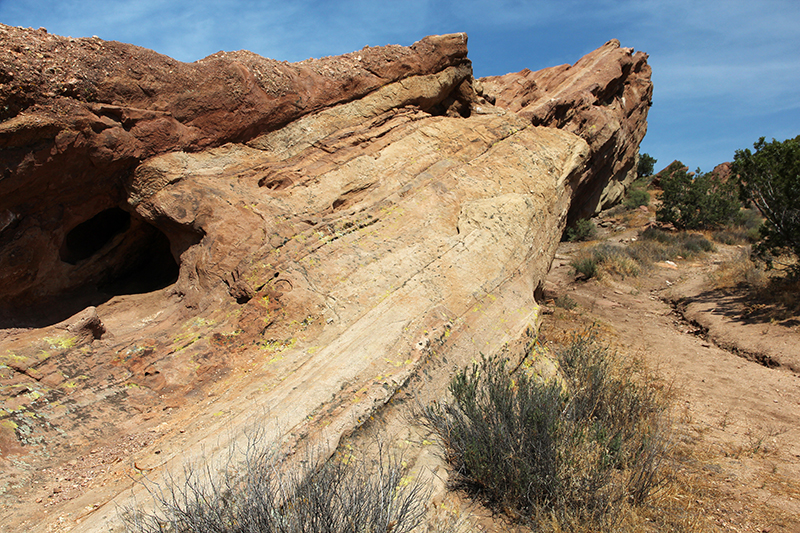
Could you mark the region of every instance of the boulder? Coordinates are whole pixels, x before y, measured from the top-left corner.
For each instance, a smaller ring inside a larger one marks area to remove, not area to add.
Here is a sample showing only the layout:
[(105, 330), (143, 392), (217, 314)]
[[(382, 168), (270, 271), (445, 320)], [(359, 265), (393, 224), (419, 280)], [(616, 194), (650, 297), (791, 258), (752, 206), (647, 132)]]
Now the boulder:
[[(93, 39), (67, 39), (38, 31), (1, 26), (2, 107), (0, 205), (0, 385), (6, 409), (0, 420), (1, 484), (7, 487), (0, 520), (31, 532), (48, 529), (35, 500), (51, 508), (49, 515), (81, 531), (113, 531), (118, 507), (129, 502), (132, 480), (146, 474), (156, 480), (163, 467), (225, 449), (242, 429), (257, 424), (268, 437), (287, 443), (323, 437), (334, 445), (430, 366), (466, 365), (479, 353), (524, 349), (539, 318), (538, 294), (573, 206), (608, 188), (592, 165), (623, 171), (599, 156), (593, 140), (569, 131), (571, 122), (539, 124), (498, 95), (493, 106), (489, 82), (473, 81), (464, 34), (428, 37), (408, 47), (369, 48), (343, 56), (290, 64), (268, 60), (247, 52), (221, 53), (188, 65), (133, 46)], [(611, 110), (631, 109), (631, 120), (643, 120), (650, 94), (623, 90), (626, 104), (615, 94), (602, 97)], [(619, 52), (620, 73), (649, 73), (642, 57)], [(608, 140), (607, 159), (621, 153)]]

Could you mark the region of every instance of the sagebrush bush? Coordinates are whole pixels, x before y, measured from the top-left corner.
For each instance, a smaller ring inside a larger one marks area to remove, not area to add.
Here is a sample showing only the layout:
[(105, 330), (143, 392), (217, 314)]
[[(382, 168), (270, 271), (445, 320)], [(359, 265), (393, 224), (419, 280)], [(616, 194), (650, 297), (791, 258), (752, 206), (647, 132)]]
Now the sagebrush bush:
[(576, 308), (578, 304), (573, 298), (568, 295), (563, 295), (554, 299), (554, 305), (563, 309), (572, 310)]
[(603, 243), (579, 252), (570, 264), (574, 271), (585, 279), (596, 278), (601, 278), (604, 273), (616, 274), (622, 277), (639, 275), (639, 264), (628, 254), (626, 247)]
[(570, 264), (576, 274), (581, 276), (586, 280), (599, 277), (599, 266), (598, 259), (593, 254), (589, 253), (590, 254), (580, 254), (571, 261)]
[(683, 258), (687, 259), (703, 253), (715, 251), (714, 244), (701, 234), (684, 232), (671, 233), (651, 227), (640, 233), (639, 239), (625, 246), (602, 243), (580, 251), (570, 263), (576, 274), (584, 279), (601, 278), (606, 273), (622, 277), (637, 276), (654, 262)]
[(742, 244), (753, 244), (758, 242), (761, 238), (760, 228), (764, 220), (756, 209), (743, 208), (736, 213), (727, 224), (720, 229), (713, 232), (711, 237), (716, 241), (726, 245)]
[(727, 245), (747, 244), (752, 243), (751, 238), (755, 236), (745, 229), (733, 227), (727, 227), (713, 232), (712, 236), (713, 240), (719, 243)]
[(298, 469), (289, 469), (279, 461), (273, 445), (265, 445), (262, 437), (249, 438), (242, 457), (238, 457), (233, 449), (220, 465), (194, 464), (184, 467), (183, 477), (167, 477), (164, 484), (147, 486), (155, 504), (152, 508), (138, 507), (125, 510), (122, 515), (128, 532), (135, 533), (364, 533), (408, 532), (420, 524), (424, 515), (425, 490), (419, 480), (400, 486), (404, 471), (399, 459), (390, 455), (381, 447), (376, 460), (372, 463), (332, 459), (322, 462), (317, 454), (309, 453)]
[(652, 241), (662, 244), (658, 260), (674, 259), (679, 256), (684, 258), (688, 258), (704, 252), (712, 252), (716, 250), (712, 242), (707, 239), (704, 235), (698, 233), (684, 232), (668, 232), (651, 226), (640, 233), (640, 238), (636, 243), (632, 243), (634, 248), (642, 242)]
[(502, 509), (510, 509), (524, 517), (546, 516), (565, 524), (581, 522), (605, 528), (613, 524), (620, 506), (641, 504), (660, 483), (660, 468), (668, 438), (663, 419), (666, 403), (658, 388), (636, 364), (623, 362), (617, 355), (598, 343), (593, 330), (574, 337), (570, 345), (557, 353), (558, 378), (547, 380), (523, 371), (512, 371), (504, 358), (486, 357), (471, 367), (457, 372), (449, 386), (452, 400), (430, 404), (424, 412), (424, 420), (441, 438), (454, 471), (462, 485)]

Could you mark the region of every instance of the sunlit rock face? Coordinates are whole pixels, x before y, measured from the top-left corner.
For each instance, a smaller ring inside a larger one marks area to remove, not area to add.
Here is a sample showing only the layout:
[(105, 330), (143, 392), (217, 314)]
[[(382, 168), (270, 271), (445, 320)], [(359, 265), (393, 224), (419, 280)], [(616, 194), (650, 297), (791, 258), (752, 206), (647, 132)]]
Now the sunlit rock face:
[(553, 127), (574, 133), (584, 139), (590, 146), (590, 156), (580, 181), (579, 192), (573, 200), (569, 218), (575, 220), (592, 215), (619, 202), (625, 190), (636, 177), (639, 146), (647, 131), (647, 114), (652, 102), (651, 70), (647, 62), (647, 54), (621, 47), (619, 41), (612, 40), (573, 64), (547, 68), (534, 72), (527, 70), (502, 76), (484, 78), (479, 81), (485, 91), (496, 96), (495, 104), (513, 112), (537, 125)]
[[(474, 81), (465, 34), (427, 37), (409, 47), (368, 48), (342, 56), (289, 64), (242, 52), (220, 53), (187, 65), (138, 47), (96, 39), (72, 39), (0, 25), (0, 321), (0, 394), (6, 408), (0, 415), (1, 481), (11, 488), (0, 516), (32, 531), (46, 523), (17, 494), (36, 476), (59, 490), (43, 497), (73, 521), (87, 504), (104, 509), (79, 520), (85, 531), (106, 527), (131, 477), (151, 470), (177, 454), (199, 449), (268, 412), (275, 435), (309, 435), (323, 430), (334, 441), (391, 398), (424, 361), (434, 358), (456, 365), (515, 342), (538, 323), (537, 294), (569, 217), (597, 210), (617, 197), (633, 170), (651, 93), (646, 57), (610, 43), (570, 67)], [(95, 480), (66, 486), (54, 472), (94, 448), (106, 451), (109, 465)]]

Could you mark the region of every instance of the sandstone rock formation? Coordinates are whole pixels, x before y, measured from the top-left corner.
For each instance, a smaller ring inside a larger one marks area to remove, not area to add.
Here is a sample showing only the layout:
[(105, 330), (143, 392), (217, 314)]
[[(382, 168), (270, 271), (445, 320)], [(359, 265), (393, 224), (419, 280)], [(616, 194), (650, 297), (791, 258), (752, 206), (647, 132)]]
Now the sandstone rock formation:
[(532, 72), (526, 69), (518, 73), (480, 79), (483, 90), (496, 96), (496, 105), (512, 111), (536, 125), (555, 127), (577, 134), (589, 143), (591, 154), (582, 181), (585, 185), (572, 203), (570, 215), (571, 220), (588, 217), (618, 202), (629, 184), (636, 178), (639, 145), (647, 131), (646, 117), (652, 100), (651, 70), (645, 53), (621, 47), (619, 41), (612, 40), (572, 65), (563, 65)]
[[(67, 39), (38, 31), (0, 26), (0, 109), (4, 110), (0, 127), (0, 320), (0, 388), (5, 410), (0, 419), (1, 520), (23, 530), (46, 530), (45, 510), (69, 529), (108, 530), (133, 478), (156, 473), (181, 454), (213, 450), (242, 427), (259, 420), (271, 437), (295, 440), (323, 433), (334, 442), (385, 403), (429, 360), (459, 365), (520, 339), (538, 320), (536, 295), (576, 198), (584, 210), (633, 168), (650, 94), (644, 57), (610, 44), (578, 64), (583, 75), (569, 77), (571, 90), (539, 81), (524, 94), (545, 103), (515, 106), (503, 79), (473, 81), (464, 34), (428, 37), (409, 47), (368, 48), (345, 56), (285, 64), (242, 52), (217, 54), (188, 65), (133, 46), (93, 39)], [(568, 92), (574, 96), (540, 125), (529, 112)], [(591, 133), (602, 116), (622, 134)], [(588, 75), (601, 64), (614, 83)]]

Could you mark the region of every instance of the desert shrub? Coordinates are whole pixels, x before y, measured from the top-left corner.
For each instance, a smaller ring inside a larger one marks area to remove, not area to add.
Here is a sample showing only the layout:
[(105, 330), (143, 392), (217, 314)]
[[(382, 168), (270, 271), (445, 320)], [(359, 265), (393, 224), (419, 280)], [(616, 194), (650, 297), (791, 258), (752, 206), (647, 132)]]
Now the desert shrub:
[(241, 459), (232, 451), (221, 465), (196, 464), (185, 467), (183, 478), (168, 477), (163, 486), (148, 486), (155, 503), (154, 511), (141, 507), (124, 510), (122, 516), (128, 531), (134, 533), (239, 533), (262, 532), (290, 533), (343, 532), (408, 532), (421, 523), (424, 514), (422, 485), (417, 481), (400, 487), (404, 470), (399, 459), (388, 455), (382, 447), (374, 463), (332, 459), (324, 462), (311, 453), (298, 469), (288, 469), (278, 461), (272, 445), (263, 445), (263, 438), (250, 438)]
[(683, 253), (681, 254), (685, 257), (691, 257), (703, 252), (712, 252), (716, 250), (712, 242), (708, 240), (704, 235), (688, 233), (682, 235), (682, 238), (677, 242)]
[[(658, 243), (659, 247), (650, 247), (648, 251), (652, 253), (651, 260), (660, 261), (681, 257), (688, 258), (704, 252), (715, 252), (714, 244), (701, 234), (688, 232), (668, 232), (651, 226), (640, 233), (639, 240), (631, 248), (640, 247), (646, 249), (647, 245), (642, 244), (648, 241)], [(641, 261), (648, 261), (642, 254)]]
[(764, 220), (756, 209), (745, 208), (738, 211), (725, 226), (720, 229), (713, 232), (711, 237), (716, 241), (726, 245), (742, 244), (752, 244), (758, 242), (761, 238), (761, 234), (759, 230)]
[(568, 295), (563, 295), (555, 298), (554, 302), (554, 306), (569, 310), (575, 309), (578, 305), (576, 301)]
[(624, 206), (629, 209), (635, 209), (641, 206), (645, 206), (649, 205), (650, 199), (650, 194), (642, 188), (632, 186), (623, 202)]
[(732, 226), (743, 228), (749, 231), (758, 230), (764, 221), (758, 210), (753, 208), (743, 208), (735, 214), (732, 220)]
[(579, 219), (573, 227), (568, 227), (566, 232), (567, 234), (567, 240), (571, 242), (585, 241), (594, 240), (597, 236), (597, 228), (594, 222), (589, 219)]
[(598, 259), (593, 254), (589, 253), (590, 254), (580, 254), (570, 262), (570, 266), (572, 267), (576, 274), (581, 276), (586, 280), (599, 277), (599, 268)]
[(751, 259), (750, 254), (748, 249), (743, 249), (733, 257), (721, 263), (717, 269), (708, 276), (714, 289), (725, 288), (730, 288), (740, 286), (747, 286), (757, 289), (762, 289), (766, 284), (768, 280), (765, 272), (756, 265)]
[(639, 266), (624, 247), (603, 243), (580, 252), (570, 263), (576, 274), (587, 280), (591, 278), (601, 278), (603, 273), (616, 274), (624, 277), (638, 275), (640, 271)]
[(670, 260), (676, 258), (675, 254), (671, 253), (670, 248), (664, 244), (657, 241), (641, 239), (630, 244), (626, 250), (626, 253), (643, 268), (649, 268), (653, 263), (661, 261)]
[(613, 274), (617, 274), (623, 277), (630, 276), (634, 276), (639, 274), (639, 268), (635, 261), (631, 258), (624, 247), (604, 243), (595, 247), (590, 251), (600, 266), (601, 271)]
[(731, 226), (729, 226), (713, 232), (712, 236), (713, 240), (722, 244), (731, 245), (750, 243), (751, 233), (746, 230)]
[(795, 274), (800, 274), (800, 232), (800, 136), (780, 142), (774, 139), (768, 144), (762, 136), (754, 145), (754, 153), (748, 149), (736, 151), (731, 171), (739, 178), (743, 196), (754, 203), (763, 216), (765, 221), (760, 230), (762, 241), (756, 248), (756, 252), (771, 265), (775, 257), (787, 254), (796, 260), (791, 266)]
[(733, 182), (721, 180), (714, 173), (703, 173), (698, 170), (693, 176), (678, 161), (674, 168), (670, 166), (660, 177), (660, 185), (662, 189), (661, 204), (656, 213), (657, 220), (674, 225), (677, 229), (700, 229), (717, 227), (727, 223), (741, 207), (737, 190)]
[(605, 273), (622, 277), (637, 276), (655, 262), (682, 258), (686, 259), (715, 250), (714, 244), (701, 234), (685, 232), (669, 232), (651, 227), (640, 233), (639, 239), (625, 246), (603, 243), (580, 251), (570, 263), (576, 275), (586, 280), (593, 278), (601, 278)]
[(649, 226), (639, 234), (640, 239), (659, 242), (663, 244), (673, 244), (677, 241), (676, 233), (668, 232), (655, 227)]
[(545, 516), (565, 524), (580, 522), (606, 527), (613, 524), (622, 505), (642, 503), (660, 482), (660, 465), (665, 452), (667, 439), (662, 415), (667, 405), (656, 386), (635, 363), (624, 363), (617, 355), (597, 342), (594, 331), (574, 336), (570, 345), (557, 353), (558, 378), (546, 380), (523, 371), (512, 372), (506, 360), (496, 357), (486, 357), (471, 367), (457, 372), (450, 382), (451, 401), (433, 403), (424, 411), (424, 420), (440, 437), (447, 451), (447, 457), (462, 485), (497, 506), (528, 517)]

